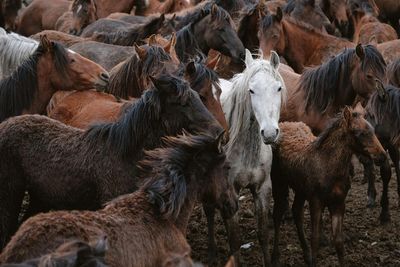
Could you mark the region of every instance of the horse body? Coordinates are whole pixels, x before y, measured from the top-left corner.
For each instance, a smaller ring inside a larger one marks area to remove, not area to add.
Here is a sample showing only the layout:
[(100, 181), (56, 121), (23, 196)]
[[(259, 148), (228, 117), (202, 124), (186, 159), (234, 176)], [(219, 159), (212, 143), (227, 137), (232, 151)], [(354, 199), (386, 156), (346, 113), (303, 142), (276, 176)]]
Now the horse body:
[[(187, 224), (197, 198), (217, 185), (221, 187), (214, 194), (215, 199), (235, 209), (235, 198), (231, 196), (232, 203), (222, 199), (234, 191), (228, 182), (225, 170), (225, 155), (219, 151), (220, 138), (205, 136), (182, 136), (178, 138), (168, 137), (164, 142), (168, 147), (147, 152), (145, 160), (141, 162), (142, 178), (145, 182), (137, 192), (117, 198), (108, 204), (104, 209), (94, 212), (87, 211), (73, 212), (56, 212), (41, 214), (26, 221), (0, 256), (0, 262), (19, 262), (29, 258), (40, 256), (55, 248), (66, 238), (75, 238), (85, 241), (96, 239), (106, 234), (110, 249), (105, 253), (105, 260), (111, 267), (128, 266), (165, 266), (163, 261), (173, 254), (186, 255), (190, 262), (190, 248), (185, 237)], [(50, 231), (42, 227), (45, 225), (52, 226)], [(30, 247), (29, 250), (20, 249), (20, 247)]]
[(29, 36), (39, 32), (43, 30), (55, 30), (55, 25), (59, 17), (63, 15), (68, 9), (70, 5), (70, 2), (66, 0), (56, 0), (52, 1), (42, 0), (36, 0), (21, 12), (17, 32), (25, 36)]
[[(0, 179), (10, 186), (0, 192), (0, 198), (5, 202), (0, 208), (2, 215), (0, 233), (2, 247), (15, 229), (24, 191), (27, 190), (32, 196), (26, 218), (40, 211), (55, 209), (95, 209), (115, 197), (136, 190), (138, 180), (135, 176), (135, 164), (143, 155), (142, 148), (153, 148), (160, 145), (161, 137), (167, 135), (175, 135), (184, 129), (193, 132), (205, 132), (216, 134), (222, 133), (222, 128), (205, 108), (198, 97), (185, 82), (173, 77), (162, 76), (157, 80), (153, 80), (157, 87), (150, 90), (116, 122), (94, 126), (85, 132), (65, 125), (45, 117), (35, 116), (21, 116), (10, 119), (0, 125), (2, 138), (0, 148), (2, 157), (1, 168)], [(40, 154), (40, 161), (36, 162), (34, 154)], [(59, 177), (56, 183), (54, 177)]]
[(275, 50), (286, 59), (290, 66), (298, 73), (302, 73), (305, 67), (319, 65), (336, 55), (345, 48), (351, 48), (355, 46), (352, 42), (329, 35), (318, 31), (289, 18), (283, 18), (280, 11), (275, 15), (268, 15), (262, 20), (260, 31), (260, 47), (264, 54), (268, 55), (271, 50)]
[[(386, 153), (375, 135), (372, 127), (364, 118), (364, 111), (360, 104), (353, 110), (346, 107), (341, 115), (333, 121), (317, 139), (303, 122), (286, 122), (280, 124), (282, 135), (274, 153), (274, 158), (272, 170), (272, 180), (274, 203), (274, 213), (275, 234), (273, 258), (276, 264), (279, 260), (279, 231), (283, 216), (288, 205), (287, 201), (289, 187), (294, 190), (295, 196), (292, 208), (294, 221), (295, 221), (305, 261), (310, 266), (316, 266), (318, 251), (321, 213), (328, 206), (332, 221), (332, 237), (339, 259), (340, 265), (344, 266), (343, 224), (345, 205), (345, 199), (350, 188), (350, 180), (351, 158), (354, 153), (361, 153), (365, 155), (371, 155), (378, 161), (383, 161), (386, 157)], [(312, 235), (311, 242), (311, 255), (306, 241), (303, 227), (304, 205), (306, 199), (310, 205)]]
[[(278, 138), (279, 132), (278, 124), (281, 102), (284, 98), (286, 88), (277, 70), (279, 65), (279, 58), (276, 53), (272, 53), (271, 62), (260, 59), (253, 60), (250, 52), (246, 49), (246, 68), (244, 72), (236, 76), (230, 81), (221, 80), (222, 93), (221, 98), (224, 112), (230, 126), (230, 137), (227, 147), (227, 157), (232, 166), (229, 172), (229, 178), (234, 184), (237, 191), (243, 188), (248, 188), (253, 195), (258, 227), (257, 231), (258, 237), (263, 254), (263, 263), (267, 266), (270, 261), (268, 246), (268, 218), (269, 195), (271, 190), (270, 171), (272, 159), (272, 151), (270, 145)], [(240, 264), (240, 239), (238, 215), (234, 215), (233, 219), (226, 220), (231, 253), (235, 255), (235, 259)], [(209, 224), (209, 233), (213, 233), (213, 208), (204, 206)], [(209, 248), (210, 256), (215, 255), (216, 246), (212, 236), (209, 240)]]

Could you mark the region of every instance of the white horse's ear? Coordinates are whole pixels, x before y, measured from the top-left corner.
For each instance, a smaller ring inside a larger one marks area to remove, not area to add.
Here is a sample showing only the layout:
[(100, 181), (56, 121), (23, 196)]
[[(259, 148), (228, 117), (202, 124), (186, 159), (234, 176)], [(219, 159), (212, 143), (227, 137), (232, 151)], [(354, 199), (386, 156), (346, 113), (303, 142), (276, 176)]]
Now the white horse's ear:
[(277, 70), (280, 64), (280, 59), (278, 54), (274, 51), (272, 51), (271, 54), (270, 58), (270, 62), (272, 66), (275, 70)]
[(253, 62), (253, 58), (250, 51), (247, 49), (245, 49), (245, 62), (246, 66), (250, 66)]

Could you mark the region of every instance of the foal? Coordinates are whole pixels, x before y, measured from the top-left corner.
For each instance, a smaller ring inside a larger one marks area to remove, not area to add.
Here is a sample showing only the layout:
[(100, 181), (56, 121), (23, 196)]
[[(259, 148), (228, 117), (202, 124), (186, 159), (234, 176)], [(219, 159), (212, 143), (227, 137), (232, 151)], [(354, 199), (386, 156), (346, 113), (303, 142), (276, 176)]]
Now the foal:
[[(287, 122), (279, 124), (282, 134), (278, 146), (275, 148), (271, 174), (274, 203), (273, 215), (275, 230), (275, 236), (273, 254), (273, 262), (278, 263), (280, 254), (278, 246), (280, 235), (280, 225), (287, 206), (288, 188), (293, 188), (295, 195), (292, 210), (305, 260), (310, 266), (316, 266), (319, 241), (321, 215), (325, 207), (328, 207), (331, 216), (333, 241), (339, 258), (340, 265), (344, 266), (343, 225), (343, 220), (345, 208), (345, 199), (350, 188), (349, 174), (351, 166), (351, 158), (354, 153), (370, 155), (376, 160), (382, 161), (386, 159), (385, 151), (378, 140), (371, 125), (364, 118), (364, 110), (359, 103), (354, 110), (346, 106), (340, 115), (332, 121), (331, 125), (323, 131), (319, 137), (315, 137), (308, 126), (301, 122)], [(311, 255), (305, 238), (303, 226), (304, 203), (307, 199), (310, 205), (312, 233), (311, 238)]]
[(40, 256), (57, 247), (63, 239), (77, 238), (85, 241), (94, 239), (103, 234), (107, 235), (110, 247), (105, 256), (107, 264), (113, 267), (121, 267), (162, 266), (163, 261), (172, 254), (190, 254), (190, 247), (185, 238), (187, 225), (196, 201), (203, 193), (213, 192), (214, 199), (232, 207), (232, 211), (236, 211), (237, 205), (234, 190), (227, 178), (227, 171), (225, 167), (225, 155), (221, 151), (221, 135), (217, 138), (206, 136), (189, 136), (183, 135), (178, 138), (170, 137), (163, 139), (166, 146), (146, 153), (146, 158), (141, 162), (142, 176), (144, 183), (137, 192), (123, 196), (112, 201), (103, 209), (95, 212), (86, 211), (76, 212), (61, 211), (38, 215), (30, 219), (24, 223), (0, 256), (0, 263), (13, 261), (19, 262), (29, 258)]

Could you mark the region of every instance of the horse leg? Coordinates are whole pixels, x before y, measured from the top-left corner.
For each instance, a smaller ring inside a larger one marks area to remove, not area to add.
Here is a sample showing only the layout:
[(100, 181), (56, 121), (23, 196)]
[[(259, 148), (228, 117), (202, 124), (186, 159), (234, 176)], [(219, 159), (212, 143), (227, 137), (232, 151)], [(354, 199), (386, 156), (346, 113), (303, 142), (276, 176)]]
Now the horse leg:
[(14, 234), (18, 227), (18, 222), (19, 212), (20, 212), (25, 190), (25, 183), (22, 175), (19, 168), (14, 168), (13, 164), (1, 164), (0, 171), (1, 169), (0, 178), (1, 185), (0, 198), (0, 251), (4, 248), (7, 243), (12, 235)]
[(259, 241), (263, 254), (263, 260), (264, 266), (270, 266), (270, 260), (271, 262), (269, 250), (268, 217), (268, 207), (269, 203), (268, 194), (271, 186), (268, 182), (268, 177), (259, 187), (258, 185), (250, 187), (251, 192), (253, 196), (254, 202), (257, 221), (257, 233)]
[(301, 246), (303, 252), (303, 256), (306, 263), (310, 265), (310, 251), (305, 237), (303, 221), (304, 217), (304, 206), (305, 200), (302, 195), (296, 194), (294, 200), (292, 207), (292, 211), (294, 220), (297, 230), (298, 236)]
[(364, 168), (364, 177), (368, 182), (368, 196), (367, 207), (371, 208), (375, 206), (376, 202), (376, 196), (377, 192), (375, 186), (375, 181), (374, 164), (371, 158), (365, 156), (359, 155), (358, 157)]
[(273, 212), (274, 230), (274, 244), (272, 258), (272, 262), (274, 266), (279, 266), (280, 251), (279, 250), (280, 231), (280, 227), (288, 206), (288, 189), (287, 185), (274, 184), (272, 181), (273, 185), (273, 189), (272, 190), (274, 202)]
[(228, 234), (228, 238), (230, 249), (230, 255), (233, 255), (235, 260), (235, 266), (237, 267), (241, 266), (240, 261), (240, 250), (241, 242), (240, 237), (239, 216), (237, 211), (236, 213), (232, 218), (228, 219), (224, 216), (223, 215), (223, 219), (225, 226), (226, 230)]
[(329, 211), (331, 216), (332, 230), (332, 237), (338, 257), (340, 266), (344, 266), (344, 247), (343, 226), (343, 221), (345, 209), (345, 207), (344, 200), (342, 203), (332, 206), (329, 207)]
[(400, 206), (400, 177), (399, 158), (399, 152), (398, 148), (392, 145), (391, 144), (388, 148), (389, 154), (391, 158), (394, 165), (395, 170), (396, 174), (397, 182), (398, 203), (399, 208)]
[(310, 202), (311, 225), (311, 256), (311, 260), (309, 264), (309, 266), (313, 267), (317, 266), (317, 258), (319, 246), (320, 238), (319, 236), (320, 232), (320, 224), (322, 209), (322, 204), (319, 200), (314, 198)]
[(215, 226), (215, 207), (212, 205), (208, 205), (203, 203), (203, 209), (205, 213), (207, 219), (208, 235), (208, 264), (211, 265), (215, 264), (215, 262), (217, 258), (217, 247), (215, 241)]
[(380, 217), (381, 225), (390, 221), (389, 203), (388, 196), (388, 188), (391, 177), (391, 169), (390, 164), (388, 159), (387, 159), (381, 164), (380, 169), (383, 186), (383, 189), (381, 199), (381, 206), (382, 210), (381, 211)]

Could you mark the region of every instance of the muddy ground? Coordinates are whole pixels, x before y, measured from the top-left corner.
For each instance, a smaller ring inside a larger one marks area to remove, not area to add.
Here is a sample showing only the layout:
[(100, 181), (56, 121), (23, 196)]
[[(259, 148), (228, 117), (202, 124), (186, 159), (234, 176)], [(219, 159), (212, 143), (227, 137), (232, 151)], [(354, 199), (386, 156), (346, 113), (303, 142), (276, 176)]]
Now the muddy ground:
[[(390, 200), (391, 223), (383, 226), (379, 223), (378, 218), (380, 211), (379, 201), (377, 207), (370, 209), (366, 207), (366, 195), (367, 185), (362, 183), (362, 167), (356, 163), (356, 174), (352, 182), (352, 186), (346, 201), (346, 208), (344, 232), (346, 237), (345, 246), (345, 259), (348, 266), (400, 266), (400, 209), (397, 204), (396, 180), (394, 174), (394, 169), (390, 185)], [(262, 258), (255, 231), (255, 219), (253, 213), (253, 204), (249, 191), (243, 191), (240, 195), (245, 197), (240, 202), (240, 221), (243, 244), (254, 243), (250, 248), (241, 250), (242, 259), (244, 266), (262, 266)], [(207, 262), (207, 239), (206, 218), (199, 205), (195, 210), (189, 228), (188, 238), (192, 248), (192, 256), (196, 261)], [(293, 223), (289, 218), (282, 227), (282, 236), (280, 245), (282, 266), (305, 266), (295, 227)], [(228, 245), (224, 227), (221, 218), (217, 216), (216, 236), (218, 251), (219, 266), (223, 266), (228, 256)], [(335, 250), (330, 244), (320, 248), (318, 266), (338, 266)], [(324, 230), (327, 236), (330, 237), (330, 222), (327, 210), (324, 215)], [(306, 235), (310, 237), (310, 219), (307, 206), (305, 213), (305, 223)], [(377, 186), (378, 195), (377, 200), (380, 200), (381, 187), (381, 181), (378, 177)], [(272, 247), (273, 228), (270, 226), (270, 246)]]

